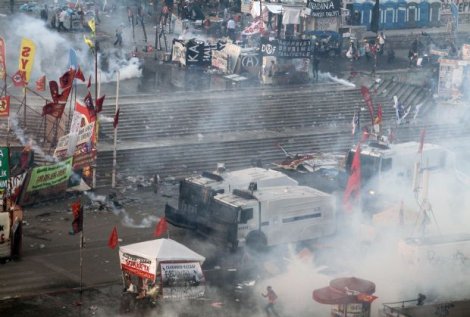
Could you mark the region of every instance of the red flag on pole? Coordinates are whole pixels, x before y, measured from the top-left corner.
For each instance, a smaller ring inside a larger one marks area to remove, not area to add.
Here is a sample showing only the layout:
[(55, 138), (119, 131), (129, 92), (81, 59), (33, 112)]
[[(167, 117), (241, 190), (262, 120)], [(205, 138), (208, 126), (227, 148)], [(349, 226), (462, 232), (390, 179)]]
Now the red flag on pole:
[(45, 91), (46, 87), (46, 77), (47, 76), (43, 75), (36, 81), (36, 90), (39, 91)]
[(57, 102), (59, 95), (59, 90), (58, 85), (56, 81), (50, 81), (49, 84), (51, 95), (52, 98), (54, 102)]
[(73, 215), (72, 228), (74, 234), (77, 233), (81, 232), (83, 229), (83, 208), (81, 205), (80, 201), (76, 201), (78, 202), (74, 202), (71, 206)]
[(95, 103), (96, 103), (95, 107), (96, 111), (96, 113), (100, 113), (102, 110), (103, 102), (104, 104), (105, 95), (102, 95), (104, 96), (98, 98)]
[(163, 235), (167, 232), (168, 228), (168, 225), (165, 217), (162, 217), (158, 223), (157, 223), (154, 234), (155, 237), (159, 237)]
[(23, 71), (19, 70), (12, 76), (12, 80), (15, 87), (25, 87), (26, 85), (26, 73)]
[(59, 79), (60, 88), (63, 88), (61, 89), (67, 88), (71, 86), (75, 77), (75, 71), (74, 69), (70, 69), (70, 70), (64, 73)]
[(83, 82), (85, 82), (85, 78), (83, 72), (82, 73), (81, 69), (79, 65), (78, 69), (75, 74), (75, 78), (76, 78), (82, 81)]
[(116, 129), (118, 125), (119, 118), (119, 114), (120, 110), (119, 107), (117, 111), (115, 114), (113, 124), (114, 129)]
[(382, 105), (380, 104), (378, 104), (377, 115), (375, 119), (374, 124), (381, 124), (382, 120), (383, 113), (382, 109)]
[(114, 227), (108, 241), (108, 245), (111, 249), (115, 249), (118, 244), (118, 235), (116, 226), (114, 226)]
[(65, 108), (65, 103), (60, 104), (55, 102), (49, 102), (43, 107), (42, 112), (42, 116), (49, 115), (50, 115), (56, 118), (61, 118)]
[(350, 172), (346, 188), (344, 192), (343, 201), (344, 207), (345, 205), (346, 210), (350, 212), (352, 208), (352, 199), (356, 200), (359, 198), (361, 185), (361, 174), (360, 153), (361, 151), (359, 143), (356, 148), (356, 151), (351, 165)]
[(426, 131), (425, 129), (422, 129), (420, 135), (420, 142), (419, 146), (418, 153), (422, 153), (424, 145), (424, 142)]
[(373, 124), (374, 120), (374, 109), (372, 101), (369, 90), (367, 87), (363, 86), (361, 88), (361, 93), (367, 106), (369, 110), (370, 116)]

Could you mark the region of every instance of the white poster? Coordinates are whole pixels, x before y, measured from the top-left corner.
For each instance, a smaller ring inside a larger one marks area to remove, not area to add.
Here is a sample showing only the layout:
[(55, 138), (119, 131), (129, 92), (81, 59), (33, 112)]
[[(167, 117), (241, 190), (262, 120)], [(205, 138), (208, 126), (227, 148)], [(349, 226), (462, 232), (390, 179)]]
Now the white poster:
[(151, 259), (138, 256), (127, 253), (125, 253), (120, 250), (119, 253), (120, 261), (122, 270), (134, 275), (153, 281), (155, 280), (156, 272), (157, 268), (156, 263), (156, 259)]
[(212, 59), (211, 61), (212, 67), (216, 68), (226, 73), (228, 72), (228, 59), (227, 54), (223, 51), (213, 50), (212, 53)]
[(234, 73), (236, 68), (239, 57), (241, 53), (241, 47), (237, 45), (229, 43), (228, 42), (223, 50), (227, 55), (228, 59), (228, 72), (230, 73)]
[(10, 217), (8, 212), (1, 212), (0, 215), (0, 258), (4, 257), (8, 257), (12, 254), (10, 254), (11, 250), (10, 239)]
[(189, 262), (187, 263), (161, 263), (161, 269), (163, 298), (172, 299), (179, 299), (196, 298), (204, 295), (205, 291), (205, 279), (199, 262)]
[(78, 129), (78, 134), (71, 134), (62, 136), (59, 140), (53, 155), (58, 158), (64, 158), (73, 155), (77, 150), (77, 148), (85, 143), (90, 142), (93, 134), (95, 122), (92, 122)]
[(172, 52), (172, 61), (180, 64), (183, 66), (187, 65), (186, 64), (186, 48), (183, 43), (182, 43), (178, 41), (174, 41), (173, 43)]

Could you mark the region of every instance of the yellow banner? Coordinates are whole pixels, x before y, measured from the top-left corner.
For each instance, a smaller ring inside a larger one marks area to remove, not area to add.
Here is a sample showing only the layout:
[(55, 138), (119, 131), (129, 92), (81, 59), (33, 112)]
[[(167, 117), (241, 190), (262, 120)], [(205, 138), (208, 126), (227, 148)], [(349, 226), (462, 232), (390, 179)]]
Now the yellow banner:
[(19, 70), (25, 72), (25, 76), (26, 82), (29, 82), (34, 61), (35, 53), (35, 49), (36, 49), (35, 45), (31, 40), (24, 38), (23, 38), (21, 43), (19, 63)]

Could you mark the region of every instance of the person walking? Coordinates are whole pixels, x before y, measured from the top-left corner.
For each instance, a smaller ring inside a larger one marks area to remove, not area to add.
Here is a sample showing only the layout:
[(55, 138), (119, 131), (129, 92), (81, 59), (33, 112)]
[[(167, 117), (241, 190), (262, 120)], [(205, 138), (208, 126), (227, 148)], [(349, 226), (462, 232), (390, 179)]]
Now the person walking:
[(59, 22), (58, 27), (58, 31), (59, 33), (62, 29), (65, 32), (67, 32), (67, 30), (64, 25), (67, 14), (66, 10), (62, 10), (59, 14), (59, 19), (58, 17)]
[(277, 311), (276, 311), (274, 306), (276, 302), (278, 297), (274, 291), (271, 286), (267, 286), (267, 292), (266, 294), (262, 293), (261, 295), (266, 298), (268, 299), (268, 303), (265, 307), (265, 311), (266, 311), (268, 317), (271, 316), (271, 313), (275, 316), (279, 317), (280, 316)]
[(122, 35), (123, 29), (121, 24), (116, 30), (116, 35), (115, 33), (116, 39), (114, 43), (114, 46), (119, 45), (121, 48), (122, 44)]
[(314, 81), (318, 81), (319, 64), (320, 62), (319, 58), (318, 58), (315, 53), (312, 58), (312, 65), (313, 79)]

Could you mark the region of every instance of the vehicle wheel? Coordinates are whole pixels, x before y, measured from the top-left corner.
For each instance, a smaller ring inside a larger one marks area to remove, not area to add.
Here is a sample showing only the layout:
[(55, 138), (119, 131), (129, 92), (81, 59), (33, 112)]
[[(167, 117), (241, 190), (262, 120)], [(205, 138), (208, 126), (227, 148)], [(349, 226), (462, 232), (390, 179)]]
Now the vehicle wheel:
[(265, 236), (262, 232), (258, 231), (253, 231), (248, 234), (246, 242), (247, 247), (253, 250), (258, 251), (263, 251), (265, 250), (267, 245), (267, 241)]

